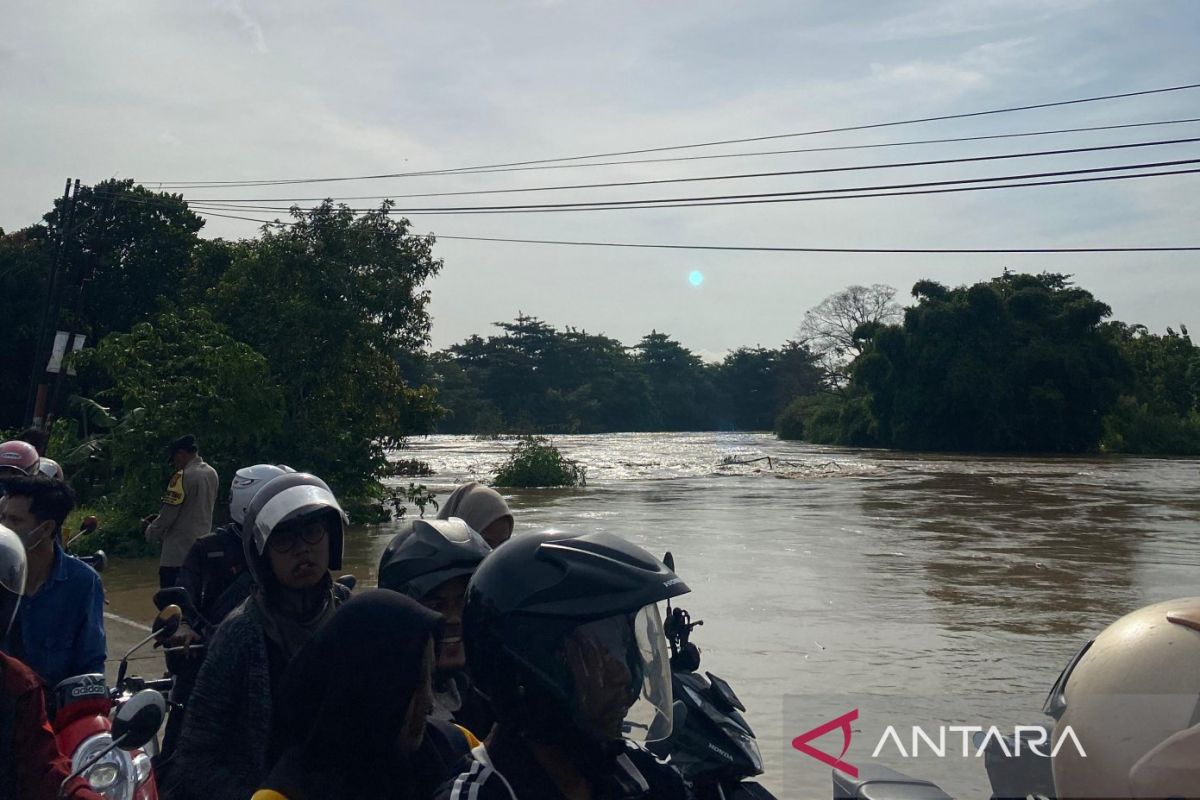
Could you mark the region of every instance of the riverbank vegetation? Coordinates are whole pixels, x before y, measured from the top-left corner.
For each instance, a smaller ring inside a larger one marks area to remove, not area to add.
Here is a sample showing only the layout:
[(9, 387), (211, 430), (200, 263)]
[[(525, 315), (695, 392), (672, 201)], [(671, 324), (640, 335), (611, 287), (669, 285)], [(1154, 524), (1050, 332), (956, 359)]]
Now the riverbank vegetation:
[(953, 288), (929, 281), (918, 282), (911, 291), (916, 304), (905, 310), (902, 321), (861, 323), (851, 334), (856, 345), (852, 356), (843, 360), (845, 382), (827, 382), (825, 392), (792, 401), (778, 420), (780, 436), (820, 443), (916, 450), (1024, 453), (1077, 453), (1097, 451), (1145, 454), (1200, 454), (1200, 352), (1184, 328), (1158, 336), (1139, 326), (1109, 320), (1111, 309), (1065, 275), (1050, 273), (1034, 275), (1007, 272), (991, 280)]
[(430, 431), (440, 411), (431, 388), (406, 382), (401, 365), (425, 347), (430, 326), (424, 283), (442, 267), (432, 254), (433, 237), (413, 236), (408, 221), (389, 216), (386, 206), (362, 216), (328, 203), (293, 215), (292, 222), (239, 241), (200, 240), (201, 221), (177, 195), (153, 193), (128, 181), (110, 181), (82, 190), (71, 212), (59, 200), (40, 225), (0, 236), (0, 295), (8, 342), (0, 367), (0, 429), (22, 425), (38, 330), (49, 289), (50, 264), (61, 259), (54, 303), (60, 307), (61, 325), (86, 336), (88, 346), (70, 360), (76, 373), (50, 393), (51, 411), (57, 415), (50, 454), (63, 463), (83, 502), (97, 510), (109, 535), (139, 540), (138, 518), (155, 510), (169, 476), (164, 448), (175, 436), (196, 432), (203, 456), (219, 470), (223, 487), (237, 467), (264, 461), (288, 464), (324, 477), (358, 522), (382, 519), (403, 499), (382, 482), (408, 467), (386, 457), (412, 434)]

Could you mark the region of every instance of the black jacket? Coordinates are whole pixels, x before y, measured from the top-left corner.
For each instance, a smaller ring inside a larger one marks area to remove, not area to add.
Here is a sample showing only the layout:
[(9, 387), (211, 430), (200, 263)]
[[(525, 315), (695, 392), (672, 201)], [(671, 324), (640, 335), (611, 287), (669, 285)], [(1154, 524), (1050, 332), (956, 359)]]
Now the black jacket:
[(179, 573), (177, 584), (187, 590), (195, 607), (203, 619), (188, 621), (200, 631), (207, 625), (217, 625), (249, 596), (252, 586), (252, 578), (247, 570), (240, 525), (230, 523), (218, 528), (212, 533), (197, 540), (189, 551)]
[[(507, 744), (475, 747), (458, 776), (446, 783), (436, 795), (437, 800), (563, 800), (563, 796), (521, 739), (510, 739)], [(671, 765), (628, 741), (625, 750), (615, 761), (610, 779), (601, 786), (593, 786), (593, 800), (690, 800), (691, 796), (680, 775)]]

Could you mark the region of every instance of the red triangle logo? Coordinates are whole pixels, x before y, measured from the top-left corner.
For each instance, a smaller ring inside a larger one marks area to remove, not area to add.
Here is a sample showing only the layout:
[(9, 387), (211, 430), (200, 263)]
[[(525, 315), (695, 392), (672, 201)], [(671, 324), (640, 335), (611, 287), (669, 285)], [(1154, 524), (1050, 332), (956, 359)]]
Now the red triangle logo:
[[(852, 734), (851, 723), (857, 721), (859, 713), (858, 708), (849, 712), (800, 735), (791, 742), (793, 748), (825, 764), (846, 773), (852, 777), (857, 778), (859, 773), (857, 768), (843, 760), (850, 746)], [(839, 728), (843, 734), (843, 746), (840, 754), (836, 757), (812, 746), (809, 742)]]

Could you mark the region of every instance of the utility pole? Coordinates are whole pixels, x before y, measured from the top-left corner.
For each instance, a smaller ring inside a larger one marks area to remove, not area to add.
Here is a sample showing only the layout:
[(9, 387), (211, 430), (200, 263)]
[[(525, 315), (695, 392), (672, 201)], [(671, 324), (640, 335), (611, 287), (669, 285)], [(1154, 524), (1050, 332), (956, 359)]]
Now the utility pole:
[(26, 420), (32, 427), (44, 429), (46, 404), (49, 387), (50, 374), (47, 370), (55, 341), (61, 303), (60, 273), (63, 267), (68, 237), (72, 229), (80, 186), (80, 179), (75, 179), (72, 193), (72, 180), (68, 178), (59, 217), (59, 234), (56, 251), (53, 259), (43, 315), (36, 344), (27, 399)]

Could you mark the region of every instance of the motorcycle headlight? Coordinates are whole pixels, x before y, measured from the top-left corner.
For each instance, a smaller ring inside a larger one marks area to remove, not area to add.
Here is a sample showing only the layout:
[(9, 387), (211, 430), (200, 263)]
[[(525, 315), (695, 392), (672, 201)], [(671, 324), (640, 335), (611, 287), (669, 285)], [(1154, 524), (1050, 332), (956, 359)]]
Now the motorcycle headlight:
[[(88, 769), (83, 775), (93, 790), (101, 794), (108, 800), (132, 800), (134, 769), (133, 760), (128, 753), (119, 749), (114, 749), (105, 755)], [(76, 750), (72, 757), (71, 767), (73, 771), (77, 770), (111, 745), (113, 737), (107, 732), (88, 737)]]

